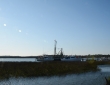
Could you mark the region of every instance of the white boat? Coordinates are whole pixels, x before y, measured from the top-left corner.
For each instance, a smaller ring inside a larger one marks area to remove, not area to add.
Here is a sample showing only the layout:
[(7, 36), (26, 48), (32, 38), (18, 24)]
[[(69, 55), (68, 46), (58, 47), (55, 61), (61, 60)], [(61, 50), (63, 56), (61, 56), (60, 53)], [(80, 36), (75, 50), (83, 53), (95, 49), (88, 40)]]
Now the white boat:
[(54, 61), (54, 60), (53, 56), (45, 55), (41, 56), (43, 57), (37, 58), (37, 61)]
[(69, 57), (65, 57), (60, 60), (62, 61), (81, 61), (81, 58), (74, 56), (67, 56)]
[(62, 49), (63, 51), (62, 47), (61, 49), (57, 54), (56, 51), (56, 47), (57, 41), (55, 40), (54, 55), (44, 55), (41, 57), (37, 58), (37, 61), (61, 61), (61, 57), (63, 57), (63, 53)]

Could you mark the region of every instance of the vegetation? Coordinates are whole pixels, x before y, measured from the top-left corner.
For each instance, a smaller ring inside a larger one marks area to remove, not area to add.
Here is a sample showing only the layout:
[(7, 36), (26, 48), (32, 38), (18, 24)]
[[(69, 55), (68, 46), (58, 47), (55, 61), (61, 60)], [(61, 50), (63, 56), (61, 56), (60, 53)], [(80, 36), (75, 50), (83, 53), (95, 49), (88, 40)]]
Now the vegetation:
[(110, 65), (110, 61), (95, 61), (94, 63), (97, 65)]
[(0, 79), (2, 79), (12, 77), (30, 77), (45, 76), (61, 75), (63, 75), (77, 73), (81, 73), (91, 71), (96, 71), (97, 69), (97, 63), (95, 62), (89, 63), (91, 62), (61, 62), (56, 61), (54, 62), (38, 62), (40, 63), (34, 62), (0, 62)]

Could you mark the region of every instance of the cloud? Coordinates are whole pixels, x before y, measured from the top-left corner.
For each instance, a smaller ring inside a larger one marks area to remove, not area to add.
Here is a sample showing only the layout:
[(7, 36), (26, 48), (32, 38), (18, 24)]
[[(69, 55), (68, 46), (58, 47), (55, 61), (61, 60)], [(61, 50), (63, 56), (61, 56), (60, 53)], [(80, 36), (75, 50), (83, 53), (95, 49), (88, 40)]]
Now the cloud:
[(22, 32), (20, 29), (19, 32)]
[(3, 25), (6, 26), (6, 24)]

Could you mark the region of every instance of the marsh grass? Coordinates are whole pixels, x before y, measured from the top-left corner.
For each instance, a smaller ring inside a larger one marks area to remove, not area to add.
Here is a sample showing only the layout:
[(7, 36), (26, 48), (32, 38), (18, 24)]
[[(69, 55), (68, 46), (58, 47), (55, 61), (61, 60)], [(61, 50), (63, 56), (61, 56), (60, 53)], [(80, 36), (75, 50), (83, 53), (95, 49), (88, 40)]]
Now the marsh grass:
[(89, 62), (67, 62), (55, 61), (53, 62), (38, 62), (40, 63), (36, 62), (0, 62), (0, 79), (8, 78), (13, 77), (31, 77), (46, 76), (51, 76), (58, 75), (58, 76), (70, 74), (77, 74), (86, 72), (91, 71), (96, 71), (98, 70), (97, 67), (98, 64), (104, 64), (104, 62), (91, 62), (93, 63)]

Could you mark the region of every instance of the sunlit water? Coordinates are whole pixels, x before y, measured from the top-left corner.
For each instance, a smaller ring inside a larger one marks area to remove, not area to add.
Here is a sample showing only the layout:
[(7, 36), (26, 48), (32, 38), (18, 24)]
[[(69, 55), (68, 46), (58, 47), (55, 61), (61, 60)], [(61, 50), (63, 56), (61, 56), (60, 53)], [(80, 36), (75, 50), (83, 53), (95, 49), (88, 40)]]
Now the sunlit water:
[(110, 66), (108, 65), (101, 65), (98, 67), (102, 70), (101, 71), (95, 72), (90, 72), (77, 75), (79, 74), (76, 74), (63, 76), (59, 77), (59, 76), (48, 77), (44, 77), (30, 78), (11, 78), (7, 80), (0, 81), (0, 85), (104, 85), (106, 84), (105, 80), (105, 76), (106, 77), (110, 76)]

